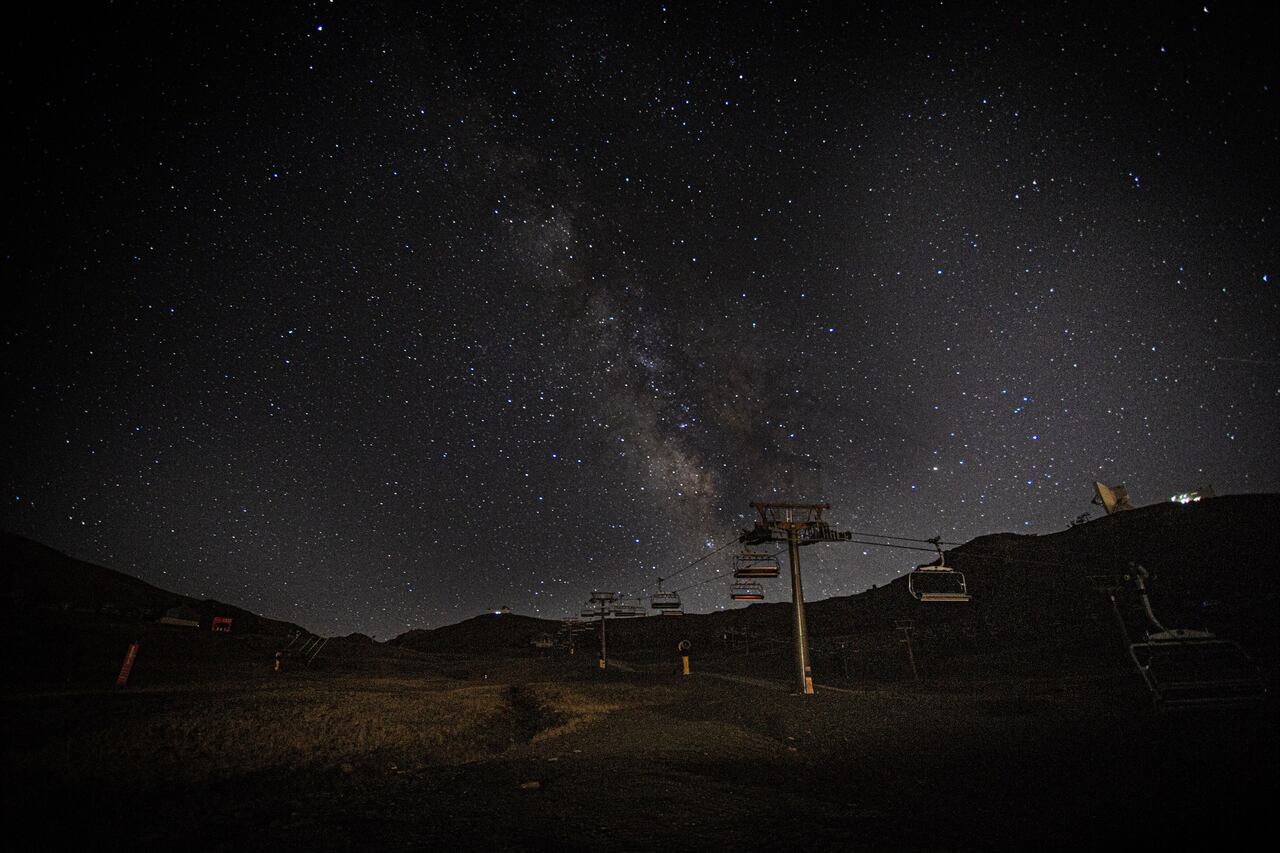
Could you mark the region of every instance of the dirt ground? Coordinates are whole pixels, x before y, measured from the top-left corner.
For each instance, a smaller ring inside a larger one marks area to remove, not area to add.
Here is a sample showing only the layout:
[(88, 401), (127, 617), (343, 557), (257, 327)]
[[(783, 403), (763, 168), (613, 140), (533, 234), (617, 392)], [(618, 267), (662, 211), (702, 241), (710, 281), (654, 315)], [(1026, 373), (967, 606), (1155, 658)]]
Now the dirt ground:
[(664, 668), (596, 670), (593, 658), (439, 660), (432, 670), (398, 677), (292, 673), (257, 680), (121, 691), (71, 690), (17, 693), (4, 696), (5, 817), (12, 836), (32, 830), (82, 850), (361, 851), (829, 850), (1074, 848), (1105, 845), (1223, 846), (1270, 823), (1266, 800), (1277, 787), (1274, 707), (1155, 714), (1134, 675), (999, 682), (939, 682), (830, 689), (802, 698), (774, 680), (700, 671), (683, 678)]

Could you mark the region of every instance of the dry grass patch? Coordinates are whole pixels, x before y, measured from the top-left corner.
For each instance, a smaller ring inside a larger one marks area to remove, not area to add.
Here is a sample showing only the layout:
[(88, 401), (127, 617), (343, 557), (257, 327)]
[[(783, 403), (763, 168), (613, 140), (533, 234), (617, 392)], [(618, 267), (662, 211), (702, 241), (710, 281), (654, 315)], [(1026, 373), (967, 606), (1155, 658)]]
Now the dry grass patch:
[(668, 688), (639, 687), (631, 685), (568, 685), (552, 683), (536, 683), (527, 687), (549, 718), (556, 722), (534, 735), (532, 739), (535, 743), (564, 735), (590, 724), (610, 713), (626, 708), (660, 704), (670, 700), (671, 692)]
[(399, 677), (343, 677), (323, 680), (264, 682), (255, 686), (233, 685), (11, 697), (0, 704), (0, 724), (7, 733), (2, 754), (14, 783), (37, 791), (74, 785), (176, 782), (201, 783), (258, 772), (333, 767), (349, 764), (359, 769), (459, 764), (498, 756), (518, 743), (538, 742), (568, 734), (621, 709), (663, 703), (671, 697), (669, 689), (619, 685), (570, 685), (542, 682), (516, 686), (499, 683), (470, 684)]
[(443, 687), (411, 679), (345, 679), (329, 684), (285, 684), (258, 690), (188, 693), (180, 691), (36, 698), (7, 704), (3, 711), (10, 735), (4, 749), (6, 762), (22, 777), (37, 782), (145, 779), (151, 781), (166, 778), (197, 781), (263, 770), (367, 762), (374, 759), (413, 766), (473, 761), (499, 752), (510, 746), (510, 716), (502, 685)]

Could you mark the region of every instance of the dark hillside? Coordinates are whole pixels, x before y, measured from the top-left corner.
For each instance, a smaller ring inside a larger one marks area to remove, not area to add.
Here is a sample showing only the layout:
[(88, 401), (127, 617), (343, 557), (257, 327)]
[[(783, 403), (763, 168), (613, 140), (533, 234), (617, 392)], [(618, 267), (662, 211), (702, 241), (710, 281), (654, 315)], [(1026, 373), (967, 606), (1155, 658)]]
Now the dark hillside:
[(165, 590), (118, 571), (78, 560), (36, 542), (5, 532), (0, 544), (0, 606), (15, 612), (56, 611), (87, 614), (95, 613), (141, 620), (156, 620), (172, 607), (189, 607), (200, 613), (201, 627), (207, 629), (213, 616), (231, 616), (237, 633), (284, 635), (298, 628), (290, 623), (263, 617), (242, 608), (210, 599), (198, 599)]
[(394, 645), (422, 652), (443, 652), (461, 654), (499, 654), (531, 650), (534, 639), (541, 635), (555, 635), (560, 625), (559, 621), (506, 613), (486, 613), (456, 624), (434, 629), (418, 629), (407, 632), (389, 641)]
[[(0, 546), (0, 616), (8, 649), (0, 675), (10, 685), (106, 686), (113, 683), (129, 645), (137, 640), (141, 645), (130, 683), (141, 685), (227, 677), (254, 670), (269, 671), (275, 651), (300, 627), (214, 600), (197, 599), (170, 592), (114, 570), (77, 560), (40, 544), (6, 533)], [(161, 624), (157, 621), (172, 608), (186, 608), (198, 615), (199, 627)], [(210, 629), (214, 615), (232, 618), (231, 634), (213, 634)]]

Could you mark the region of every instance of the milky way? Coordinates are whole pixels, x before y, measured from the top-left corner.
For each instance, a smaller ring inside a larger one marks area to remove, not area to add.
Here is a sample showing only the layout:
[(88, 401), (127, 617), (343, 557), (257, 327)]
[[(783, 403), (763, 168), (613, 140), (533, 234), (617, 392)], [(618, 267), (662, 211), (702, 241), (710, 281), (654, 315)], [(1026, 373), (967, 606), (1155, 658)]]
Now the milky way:
[[(734, 537), (760, 498), (829, 500), (836, 526), (924, 538), (1061, 530), (1090, 507), (1091, 481), (1124, 482), (1139, 505), (1209, 483), (1221, 493), (1279, 490), (1278, 114), (1272, 18), (1216, 5), (1106, 12), (1057, 4), (856, 6), (600, 4), (418, 10), (409, 5), (322, 3), (284, 7), (107, 9), (71, 22), (29, 11), (5, 66), (8, 315), (4, 323), (4, 528), (180, 592), (218, 598), (327, 632), (395, 633), (452, 622), (497, 606), (554, 618), (576, 612), (594, 587), (639, 592)], [(844, 543), (805, 550), (808, 597), (852, 594), (897, 576), (920, 555)], [(729, 606), (723, 581), (686, 590), (689, 610)], [(732, 547), (680, 576), (680, 586), (722, 571)]]

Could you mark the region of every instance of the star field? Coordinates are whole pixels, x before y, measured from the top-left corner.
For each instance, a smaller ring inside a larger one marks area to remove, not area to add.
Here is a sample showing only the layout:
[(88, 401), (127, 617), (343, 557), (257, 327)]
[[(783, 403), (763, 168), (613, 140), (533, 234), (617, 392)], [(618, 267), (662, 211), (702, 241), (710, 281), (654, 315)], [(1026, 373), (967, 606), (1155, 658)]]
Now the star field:
[[(566, 4), (422, 9), (399, 3), (313, 3), (262, 8), (108, 7), (71, 22), (28, 11), (4, 76), (8, 122), (4, 466), (4, 528), (179, 592), (217, 598), (329, 633), (393, 634), (454, 622), (499, 605), (548, 618), (574, 614), (594, 587), (637, 592), (725, 542), (751, 521), (751, 499), (827, 499), (835, 526), (957, 541), (997, 531), (1053, 532), (1090, 508), (1091, 480), (1126, 484), (1139, 505), (1211, 482), (1219, 493), (1279, 491), (1280, 326), (1276, 79), (1270, 14), (1197, 4), (1102, 12), (1087, 4), (904, 5)], [(914, 563), (904, 552), (837, 544), (805, 550), (807, 597), (847, 595), (891, 579)], [(729, 605), (724, 582), (688, 591), (692, 611)], [(696, 582), (724, 564), (717, 556), (679, 579)]]

